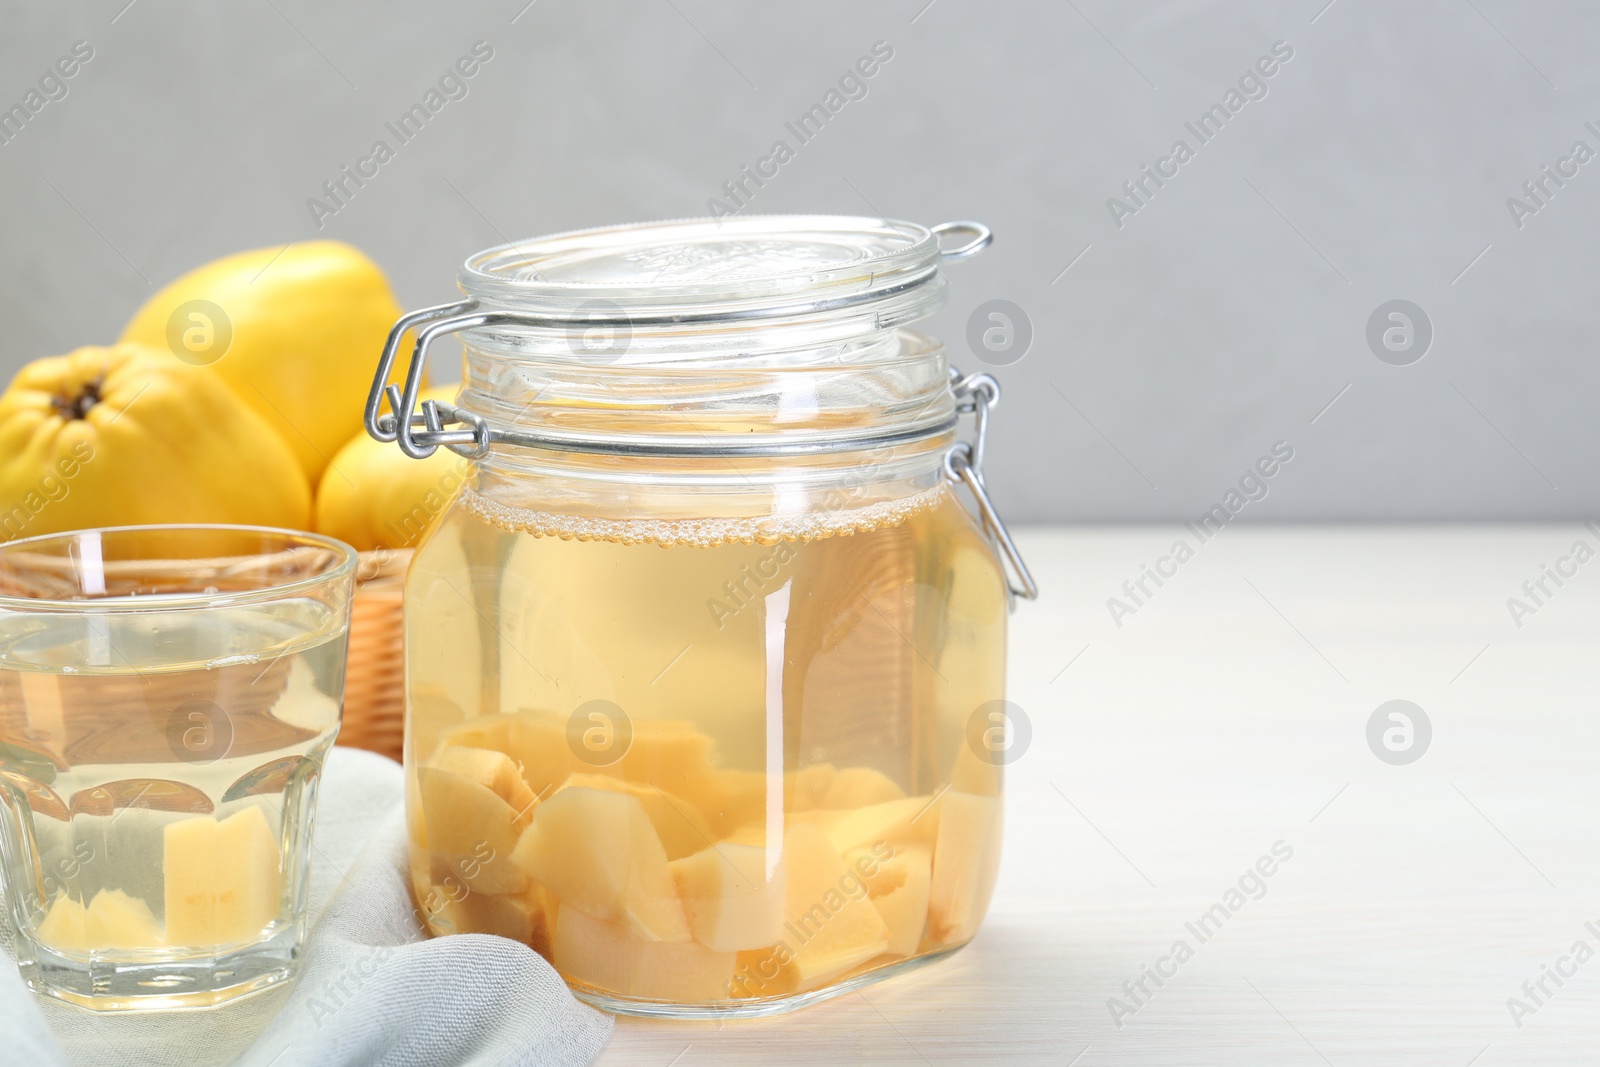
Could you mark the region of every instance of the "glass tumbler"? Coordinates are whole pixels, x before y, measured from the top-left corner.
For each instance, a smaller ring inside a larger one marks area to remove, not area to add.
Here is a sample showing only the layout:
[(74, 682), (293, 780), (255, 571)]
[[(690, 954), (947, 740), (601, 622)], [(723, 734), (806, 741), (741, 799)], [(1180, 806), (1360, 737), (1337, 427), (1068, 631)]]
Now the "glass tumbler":
[(101, 1011), (211, 1005), (283, 981), (293, 973), (303, 941), (315, 795), (322, 764), (339, 728), (355, 552), (339, 541), (298, 532), (253, 527), (178, 525), (91, 530), (30, 538), (0, 546), (0, 874), (12, 950), (25, 981), (38, 992)]

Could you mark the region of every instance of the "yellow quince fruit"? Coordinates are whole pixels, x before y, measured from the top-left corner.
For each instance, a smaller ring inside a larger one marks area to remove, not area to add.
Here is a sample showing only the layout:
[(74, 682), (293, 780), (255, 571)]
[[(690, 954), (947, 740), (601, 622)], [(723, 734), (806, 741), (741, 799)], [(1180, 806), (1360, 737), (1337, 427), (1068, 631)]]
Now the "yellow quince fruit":
[(0, 539), (103, 526), (190, 522), (233, 523), (305, 528), (310, 512), (310, 487), (291, 451), (266, 422), (211, 375), (173, 359), (170, 354), (123, 343), (112, 347), (83, 347), (63, 356), (40, 359), (22, 367), (0, 399)]
[[(208, 368), (286, 440), (310, 483), (315, 484), (332, 456), (362, 425), (364, 406), (387, 333), (402, 313), (381, 270), (359, 250), (338, 241), (317, 240), (242, 252), (210, 262), (173, 281), (151, 297), (126, 326), (120, 339), (170, 351), (182, 361)], [(398, 370), (404, 370), (410, 351), (403, 348)]]
[[(344, 541), (360, 551), (412, 547), (450, 501), (466, 476), (468, 461), (443, 446), (422, 461), (405, 456), (397, 444), (377, 442), (362, 429), (341, 448), (322, 475), (315, 495), (314, 530)], [(424, 390), (419, 399), (452, 404), (458, 386), (450, 385)]]

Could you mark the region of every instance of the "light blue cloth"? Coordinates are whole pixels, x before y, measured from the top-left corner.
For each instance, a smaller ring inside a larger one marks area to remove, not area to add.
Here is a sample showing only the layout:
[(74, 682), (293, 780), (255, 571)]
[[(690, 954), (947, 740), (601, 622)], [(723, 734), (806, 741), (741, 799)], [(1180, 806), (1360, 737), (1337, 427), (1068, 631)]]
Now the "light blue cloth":
[(392, 1065), (396, 1067), (585, 1065), (596, 1057), (610, 1034), (610, 1018), (576, 1001), (547, 962), (522, 944), (483, 934), (426, 940), (406, 888), (402, 771), (392, 760), (357, 750), (335, 749), (327, 762), (319, 803), (310, 894), (313, 922), (299, 978), (291, 986), (208, 1010), (103, 1015), (36, 997), (23, 984), (9, 958), (0, 962), (0, 1062), (42, 1067), (133, 1065), (284, 1067)]

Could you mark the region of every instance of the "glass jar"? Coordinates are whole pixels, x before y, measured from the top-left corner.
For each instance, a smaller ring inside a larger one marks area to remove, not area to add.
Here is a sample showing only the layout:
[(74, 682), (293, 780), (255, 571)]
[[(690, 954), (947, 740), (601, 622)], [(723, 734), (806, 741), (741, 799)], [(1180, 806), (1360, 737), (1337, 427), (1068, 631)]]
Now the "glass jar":
[[(433, 933), (488, 932), (526, 942), (548, 958), (580, 997), (611, 1011), (668, 1016), (771, 1014), (837, 994), (954, 951), (975, 935), (996, 880), (1001, 832), (1001, 758), (993, 736), (1004, 696), (1007, 611), (1036, 590), (989, 501), (980, 475), (984, 421), (999, 392), (992, 378), (951, 371), (941, 343), (906, 329), (942, 302), (941, 262), (972, 255), (990, 241), (984, 226), (822, 216), (722, 218), (587, 230), (502, 246), (471, 257), (459, 278), (467, 300), (406, 315), (392, 331), (366, 412), (369, 432), (419, 458), (445, 446), (473, 459), (470, 475), (418, 547), (406, 581), (407, 793), (412, 888)], [(462, 335), (464, 384), (454, 405), (417, 401), (428, 346), (450, 332)], [(409, 329), (418, 337), (405, 388), (383, 386)], [(976, 439), (959, 438), (959, 417), (971, 414)]]

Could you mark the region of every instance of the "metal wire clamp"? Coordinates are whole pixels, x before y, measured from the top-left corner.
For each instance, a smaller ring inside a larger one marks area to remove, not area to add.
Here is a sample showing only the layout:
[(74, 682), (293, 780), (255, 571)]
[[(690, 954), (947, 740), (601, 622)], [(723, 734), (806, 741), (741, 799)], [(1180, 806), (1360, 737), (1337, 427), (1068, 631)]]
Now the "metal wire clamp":
[(1007, 569), (1007, 587), (1012, 596), (1029, 600), (1037, 599), (1039, 591), (1037, 584), (989, 495), (982, 475), (989, 411), (999, 402), (1000, 392), (998, 382), (990, 375), (982, 373), (966, 376), (951, 367), (951, 388), (957, 399), (957, 413), (974, 415), (974, 440), (957, 442), (946, 453), (944, 463), (946, 474), (954, 482), (966, 486), (976, 503), (980, 522), (1000, 550)]

